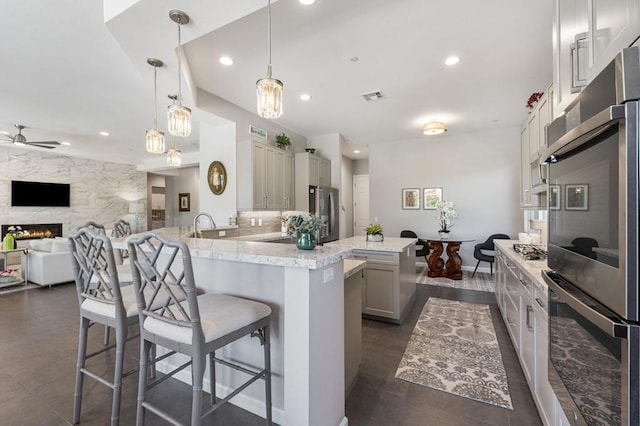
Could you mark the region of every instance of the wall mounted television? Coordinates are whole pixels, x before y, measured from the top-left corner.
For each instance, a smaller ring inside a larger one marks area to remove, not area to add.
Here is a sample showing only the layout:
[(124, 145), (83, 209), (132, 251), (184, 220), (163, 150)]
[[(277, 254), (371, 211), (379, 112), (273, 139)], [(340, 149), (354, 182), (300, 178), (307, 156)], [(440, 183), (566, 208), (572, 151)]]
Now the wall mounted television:
[(21, 206), (32, 207), (70, 207), (70, 185), (61, 183), (36, 182), (26, 181), (11, 181), (11, 205), (17, 207)]

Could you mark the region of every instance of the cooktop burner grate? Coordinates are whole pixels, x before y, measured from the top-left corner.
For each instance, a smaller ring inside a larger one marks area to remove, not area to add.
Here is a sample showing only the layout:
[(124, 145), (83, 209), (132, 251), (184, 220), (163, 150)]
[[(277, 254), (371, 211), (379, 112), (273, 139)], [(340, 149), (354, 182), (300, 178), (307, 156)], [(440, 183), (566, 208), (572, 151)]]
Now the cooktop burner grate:
[(525, 259), (528, 260), (543, 260), (547, 258), (547, 251), (542, 247), (537, 245), (527, 244), (514, 244), (513, 249)]

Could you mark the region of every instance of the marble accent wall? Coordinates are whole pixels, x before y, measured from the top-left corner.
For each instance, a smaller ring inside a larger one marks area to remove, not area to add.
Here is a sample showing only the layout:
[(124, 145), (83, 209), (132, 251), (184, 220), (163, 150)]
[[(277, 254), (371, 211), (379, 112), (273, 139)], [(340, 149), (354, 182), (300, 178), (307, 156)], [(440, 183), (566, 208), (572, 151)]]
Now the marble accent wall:
[[(63, 236), (69, 236), (88, 220), (103, 224), (110, 229), (115, 221), (122, 218), (134, 225), (135, 219), (134, 215), (129, 213), (130, 202), (138, 201), (143, 203), (146, 211), (146, 172), (139, 172), (133, 165), (105, 162), (59, 155), (55, 152), (46, 152), (14, 148), (10, 146), (1, 146), (0, 151), (0, 223), (46, 223), (59, 222), (63, 223)], [(11, 207), (11, 180), (69, 183), (71, 192), (71, 207)], [(140, 230), (146, 230), (146, 216), (143, 212), (139, 218)]]

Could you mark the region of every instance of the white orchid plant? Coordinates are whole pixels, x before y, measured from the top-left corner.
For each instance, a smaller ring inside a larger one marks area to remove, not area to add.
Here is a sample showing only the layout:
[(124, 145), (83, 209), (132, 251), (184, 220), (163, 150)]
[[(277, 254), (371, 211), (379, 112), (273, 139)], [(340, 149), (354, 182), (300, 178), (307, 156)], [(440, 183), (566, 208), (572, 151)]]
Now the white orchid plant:
[(451, 222), (454, 219), (458, 217), (457, 211), (456, 211), (454, 203), (449, 201), (442, 201), (437, 204), (437, 206), (439, 213), (438, 217), (440, 228), (438, 232), (450, 232), (453, 226)]

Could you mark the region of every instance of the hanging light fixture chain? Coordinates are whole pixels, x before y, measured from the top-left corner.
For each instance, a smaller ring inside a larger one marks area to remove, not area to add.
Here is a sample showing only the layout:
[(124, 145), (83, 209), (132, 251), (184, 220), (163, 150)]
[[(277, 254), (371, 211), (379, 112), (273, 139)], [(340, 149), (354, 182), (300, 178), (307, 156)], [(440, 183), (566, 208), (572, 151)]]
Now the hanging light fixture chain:
[(268, 0), (268, 65), (267, 76), (268, 78), (272, 78), (272, 65), (271, 44), (271, 2), (272, 1)]
[(157, 65), (154, 65), (154, 130), (157, 130)]
[(180, 102), (182, 102), (181, 89), (181, 59), (182, 55), (181, 34), (181, 24), (182, 23), (178, 22), (178, 74), (178, 98)]

